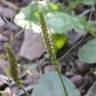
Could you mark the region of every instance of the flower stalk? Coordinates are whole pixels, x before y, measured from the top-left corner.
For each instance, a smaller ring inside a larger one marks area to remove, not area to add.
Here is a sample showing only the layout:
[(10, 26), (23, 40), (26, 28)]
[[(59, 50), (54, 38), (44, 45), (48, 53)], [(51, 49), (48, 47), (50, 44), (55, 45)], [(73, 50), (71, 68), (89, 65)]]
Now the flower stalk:
[(6, 51), (7, 58), (9, 63), (9, 73), (11, 77), (16, 83), (19, 88), (23, 89), (24, 93), (25, 91), (26, 96), (30, 96), (28, 92), (23, 88), (21, 81), (18, 76), (17, 66), (16, 59), (14, 55), (13, 51), (10, 44), (6, 43), (4, 47)]
[(8, 56), (6, 56), (8, 60), (9, 64), (9, 73), (11, 77), (16, 83), (18, 86), (19, 84), (18, 80), (19, 82), (18, 78), (17, 65), (15, 57), (13, 53), (13, 51), (11, 47), (7, 42), (4, 46), (4, 47), (6, 51), (6, 55)]
[(53, 64), (55, 67), (55, 69), (57, 72), (61, 82), (65, 95), (63, 96), (68, 96), (68, 95), (65, 84), (64, 84), (62, 76), (59, 70), (59, 62), (57, 61), (54, 47), (54, 42), (53, 42), (51, 37), (49, 33), (48, 32), (47, 26), (45, 20), (44, 21), (44, 17), (41, 11), (39, 14), (41, 28), (42, 30), (42, 37), (44, 41), (45, 46), (47, 50), (51, 64)]

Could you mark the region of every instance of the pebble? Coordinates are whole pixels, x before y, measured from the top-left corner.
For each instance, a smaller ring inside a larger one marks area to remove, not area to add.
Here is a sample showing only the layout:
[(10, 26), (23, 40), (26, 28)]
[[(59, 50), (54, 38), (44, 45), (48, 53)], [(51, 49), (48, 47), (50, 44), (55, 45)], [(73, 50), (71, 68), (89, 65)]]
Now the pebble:
[(70, 80), (74, 83), (77, 88), (81, 87), (84, 83), (84, 80), (82, 76), (78, 75), (74, 75)]
[(48, 65), (50, 66), (46, 66), (44, 70), (44, 73), (47, 73), (55, 71), (55, 66), (53, 65)]
[(1, 17), (0, 19), (0, 27), (1, 29), (3, 25), (4, 27), (5, 23)]
[(80, 60), (75, 60), (74, 63), (77, 69), (77, 71), (82, 72), (83, 73), (88, 71), (91, 67), (91, 65), (87, 64)]

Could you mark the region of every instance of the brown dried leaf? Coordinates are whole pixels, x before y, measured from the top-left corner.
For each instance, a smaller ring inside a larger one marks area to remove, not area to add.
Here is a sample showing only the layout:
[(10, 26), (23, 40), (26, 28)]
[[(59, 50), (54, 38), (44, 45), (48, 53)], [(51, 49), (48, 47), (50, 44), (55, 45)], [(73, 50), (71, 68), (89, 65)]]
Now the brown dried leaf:
[(26, 30), (24, 34), (25, 34), (25, 36), (23, 44), (20, 51), (19, 55), (29, 60), (34, 60), (32, 59), (39, 58), (45, 51), (45, 49), (42, 44), (42, 39), (40, 35), (40, 33), (33, 33), (32, 31), (28, 30)]

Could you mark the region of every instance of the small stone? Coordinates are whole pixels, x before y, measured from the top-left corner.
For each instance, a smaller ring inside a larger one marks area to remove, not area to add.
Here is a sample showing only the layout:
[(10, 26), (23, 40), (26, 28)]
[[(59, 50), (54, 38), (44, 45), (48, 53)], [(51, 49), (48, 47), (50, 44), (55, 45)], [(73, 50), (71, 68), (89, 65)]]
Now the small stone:
[(0, 20), (0, 28), (5, 25), (5, 23), (1, 17)]
[(46, 66), (44, 70), (44, 73), (47, 73), (55, 71), (55, 66), (53, 65), (48, 65), (50, 66)]
[(77, 70), (80, 72), (86, 72), (91, 68), (89, 67), (93, 67), (91, 65), (87, 64), (80, 60), (76, 60), (74, 61), (76, 68), (77, 66)]
[(84, 80), (82, 76), (78, 75), (74, 75), (70, 80), (75, 84), (77, 88), (81, 87), (84, 83)]
[(24, 6), (25, 6), (32, 2), (32, 0), (22, 0), (21, 5)]
[(0, 42), (1, 42), (4, 41), (2, 42), (9, 40), (1, 34), (0, 35)]
[(89, 73), (87, 74), (86, 74), (84, 78), (86, 82), (85, 85), (85, 87), (86, 89), (91, 86), (94, 82), (95, 80), (96, 82), (96, 77), (93, 73)]
[[(17, 6), (21, 8), (24, 7), (25, 7), (29, 4), (35, 0), (16, 0), (18, 1), (15, 0)], [(14, 3), (14, 2), (13, 1), (13, 3)]]
[(20, 27), (16, 25), (13, 23), (5, 23), (5, 26), (2, 28), (9, 30), (11, 30), (17, 32), (18, 31), (19, 32), (20, 31)]
[(65, 75), (69, 78), (73, 77), (74, 75), (74, 73), (72, 72), (66, 72)]

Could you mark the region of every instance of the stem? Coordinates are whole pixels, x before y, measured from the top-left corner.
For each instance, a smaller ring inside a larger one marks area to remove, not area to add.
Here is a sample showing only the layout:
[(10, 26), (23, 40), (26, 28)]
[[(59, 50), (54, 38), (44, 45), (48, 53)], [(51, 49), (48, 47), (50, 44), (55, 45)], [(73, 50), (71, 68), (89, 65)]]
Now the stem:
[(68, 93), (65, 85), (61, 74), (58, 67), (59, 63), (57, 61), (56, 59), (54, 63), (55, 63), (55, 68), (59, 77), (60, 80), (64, 91), (65, 93), (65, 95), (63, 96), (68, 96)]
[(64, 84), (62, 76), (59, 71), (59, 70), (56, 69), (57, 72), (59, 77), (64, 91), (66, 96), (68, 96), (68, 95), (65, 84)]

